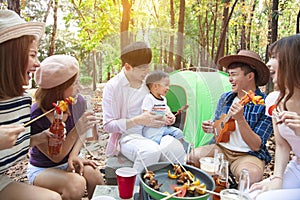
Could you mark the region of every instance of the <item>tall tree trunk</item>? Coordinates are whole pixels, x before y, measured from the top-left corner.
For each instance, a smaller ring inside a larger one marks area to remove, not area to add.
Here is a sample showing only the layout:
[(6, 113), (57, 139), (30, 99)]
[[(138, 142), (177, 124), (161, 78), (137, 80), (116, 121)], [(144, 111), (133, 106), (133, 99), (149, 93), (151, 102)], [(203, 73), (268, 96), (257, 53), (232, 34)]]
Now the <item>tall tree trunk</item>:
[[(246, 18), (246, 13), (243, 13), (242, 15), (242, 19), (241, 32), (241, 36), (240, 40), (241, 38), (240, 42), (241, 41), (240, 45), (240, 49), (246, 49), (246, 25), (245, 27), (247, 16)], [(244, 8), (245, 4), (245, 0), (241, 0), (242, 5)]]
[(129, 31), (128, 33), (129, 28), (130, 16), (132, 4), (131, 4), (130, 0), (122, 0), (123, 13), (122, 14), (122, 19), (120, 27), (120, 48), (123, 49), (123, 47), (124, 47), (129, 44), (130, 40), (129, 39)]
[[(198, 37), (197, 35), (198, 39), (198, 49), (197, 58), (196, 67), (201, 67), (203, 65), (204, 55), (203, 55), (204, 37), (203, 38), (204, 33), (203, 26), (201, 22), (202, 20), (202, 16), (200, 14), (197, 16), (198, 26)], [(198, 6), (201, 6), (201, 1), (199, 0), (197, 0)]]
[[(166, 63), (164, 57), (164, 51), (166, 50), (163, 46), (163, 40), (161, 36), (160, 38), (160, 42), (159, 47), (160, 45), (159, 52), (159, 61), (158, 62), (161, 66), (162, 63)], [(154, 69), (156, 70), (156, 65)]]
[[(165, 66), (164, 69), (164, 70), (168, 68), (170, 68), (168, 64), (167, 65), (168, 61), (169, 52), (166, 47), (165, 49), (164, 47), (163, 52), (163, 56), (162, 63), (165, 64), (161, 66)], [(169, 39), (167, 38), (163, 40), (163, 44), (167, 44), (167, 41), (165, 41)], [(172, 70), (170, 71), (173, 71), (173, 67)]]
[(49, 56), (53, 55), (55, 50), (55, 42), (56, 38), (57, 26), (57, 16), (58, 4), (58, 0), (54, 0), (54, 5), (53, 9), (54, 9), (53, 19), (54, 21), (52, 33), (51, 37), (49, 50), (48, 55)]
[[(222, 14), (223, 18), (220, 33), (219, 43), (218, 44), (217, 50), (214, 61), (218, 66), (217, 60), (224, 55), (224, 50), (225, 38), (227, 30), (226, 22), (230, 20), (228, 20), (229, 6), (230, 0), (225, 0), (224, 4), (223, 15)], [(222, 69), (221, 67), (220, 70)]]
[[(266, 62), (269, 60), (267, 51), (268, 53), (269, 44), (270, 44), (276, 41), (278, 36), (278, 16), (279, 18), (278, 7), (279, 1), (277, 0), (273, 0), (271, 14), (271, 19), (268, 21), (269, 25), (270, 29), (269, 27), (268, 39), (269, 43), (267, 46), (266, 53), (265, 58), (266, 56)], [(274, 85), (272, 81), (270, 80), (267, 85), (266, 88), (266, 92), (269, 93), (269, 92), (274, 90)]]
[(172, 31), (170, 37), (169, 50), (168, 63), (169, 67), (174, 68), (174, 36), (175, 22), (175, 18), (174, 5), (174, 1), (172, 0), (170, 0), (170, 26)]
[(272, 23), (271, 39), (271, 43), (275, 42), (276, 40), (277, 42), (278, 32), (278, 16), (279, 18), (278, 7), (279, 1), (277, 0), (273, 0), (272, 11), (272, 18), (271, 25)]
[(296, 34), (300, 33), (300, 9), (297, 16), (296, 29)]
[(48, 4), (47, 2), (47, 8), (46, 12), (44, 16), (43, 22), (46, 23), (48, 15), (49, 15), (50, 9), (52, 4), (52, 0), (49, 0)]
[[(220, 38), (216, 55), (214, 60), (217, 65), (217, 63), (218, 59), (222, 57), (224, 54), (224, 50), (226, 37), (227, 27), (228, 29), (228, 24), (233, 12), (238, 0), (235, 0), (234, 4), (232, 5), (230, 14), (228, 16), (228, 11), (229, 11), (227, 6), (225, 5), (229, 4), (229, 1), (231, 0), (226, 0), (225, 3), (223, 15), (224, 18), (223, 19), (222, 25), (221, 34)], [(219, 66), (219, 69), (222, 70), (222, 67)]]
[(209, 13), (207, 9), (205, 16), (206, 31), (205, 38), (205, 48), (206, 46), (205, 53), (205, 61), (204, 66), (206, 67), (208, 66), (209, 54), (209, 32), (211, 24), (211, 23), (208, 22), (208, 15)]
[(93, 50), (92, 52), (92, 56), (93, 72), (93, 91), (97, 90), (96, 89), (97, 71), (96, 67), (97, 65), (96, 50)]
[(180, 0), (180, 8), (178, 24), (178, 30), (177, 45), (177, 49), (175, 63), (175, 69), (177, 70), (181, 68), (181, 64), (183, 52), (183, 42), (184, 24), (185, 6), (185, 0)]
[(13, 10), (14, 11), (19, 15), (20, 15), (21, 8), (20, 7), (20, 0), (7, 0), (8, 8), (9, 10)]
[(212, 12), (213, 16), (213, 28), (212, 39), (211, 52), (210, 57), (211, 55), (211, 61), (210, 66), (213, 66), (214, 65), (213, 61), (213, 57), (215, 48), (215, 39), (217, 27), (217, 17), (219, 2), (219, 0), (216, 0), (215, 7), (215, 12)]
[(91, 53), (89, 50), (87, 58), (87, 75), (90, 76), (91, 76)]
[(256, 7), (257, 1), (258, 0), (254, 0), (251, 13), (250, 12), (249, 27), (247, 33), (246, 41), (247, 49), (251, 49), (251, 35), (252, 25), (254, 13)]
[[(232, 42), (232, 46), (234, 46), (236, 51), (236, 49), (240, 49), (240, 43), (238, 42), (240, 38), (239, 33), (239, 29), (240, 29), (239, 25), (234, 25), (234, 29), (233, 27), (234, 33), (233, 31), (234, 35), (233, 33), (234, 37), (234, 41)], [(227, 54), (225, 51), (225, 55)]]
[(103, 79), (102, 81), (103, 66), (103, 62), (102, 55), (101, 51), (97, 53), (98, 56), (97, 56), (99, 63), (99, 71), (98, 75), (99, 79), (98, 82), (101, 83), (102, 83)]

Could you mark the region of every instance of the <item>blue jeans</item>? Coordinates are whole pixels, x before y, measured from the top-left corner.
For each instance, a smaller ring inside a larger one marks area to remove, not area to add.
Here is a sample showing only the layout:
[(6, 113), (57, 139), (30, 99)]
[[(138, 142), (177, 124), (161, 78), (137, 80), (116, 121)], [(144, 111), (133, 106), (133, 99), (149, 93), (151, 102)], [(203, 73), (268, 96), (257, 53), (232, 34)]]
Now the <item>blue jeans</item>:
[(164, 136), (168, 135), (172, 136), (177, 139), (181, 139), (185, 136), (183, 136), (183, 132), (179, 129), (175, 127), (171, 126), (164, 126), (160, 128), (146, 127), (146, 125), (143, 129), (143, 136), (152, 140), (159, 144), (160, 144), (161, 138)]

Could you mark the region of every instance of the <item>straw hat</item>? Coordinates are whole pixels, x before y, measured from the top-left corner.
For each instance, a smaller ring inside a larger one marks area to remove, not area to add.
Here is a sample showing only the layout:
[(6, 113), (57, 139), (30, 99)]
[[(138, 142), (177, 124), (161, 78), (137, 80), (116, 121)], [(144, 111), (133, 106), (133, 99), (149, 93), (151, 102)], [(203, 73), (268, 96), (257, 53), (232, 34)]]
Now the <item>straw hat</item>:
[(269, 80), (270, 76), (270, 72), (268, 67), (262, 61), (259, 55), (256, 53), (252, 51), (248, 50), (240, 50), (238, 54), (237, 55), (233, 55), (225, 56), (219, 59), (218, 63), (222, 66), (226, 68), (232, 64), (232, 63), (236, 63), (236, 62), (248, 64), (251, 67), (257, 71), (257, 76), (258, 76), (256, 85), (257, 84), (258, 86), (262, 86), (267, 84)]
[(77, 59), (71, 56), (67, 55), (54, 55), (49, 57), (48, 57), (41, 62), (40, 67), (36, 70), (35, 74), (35, 78), (36, 82), (41, 88), (48, 89), (53, 88), (57, 86), (62, 84), (67, 81), (79, 72), (79, 65)]
[(26, 22), (22, 19), (21, 19), (19, 15), (13, 11), (9, 10), (0, 10), (0, 44), (6, 41), (13, 39), (18, 38), (25, 35), (31, 35), (35, 36), (37, 40), (40, 40), (44, 32), (44, 23), (38, 22)]

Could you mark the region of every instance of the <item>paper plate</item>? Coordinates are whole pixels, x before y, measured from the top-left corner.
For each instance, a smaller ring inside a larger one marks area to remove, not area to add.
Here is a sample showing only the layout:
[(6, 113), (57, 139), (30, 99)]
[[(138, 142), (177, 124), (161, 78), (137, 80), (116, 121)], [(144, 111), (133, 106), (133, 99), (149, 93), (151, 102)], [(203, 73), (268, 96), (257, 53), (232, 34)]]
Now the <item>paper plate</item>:
[(91, 199), (93, 200), (117, 200), (113, 197), (109, 196), (97, 196), (93, 198)]

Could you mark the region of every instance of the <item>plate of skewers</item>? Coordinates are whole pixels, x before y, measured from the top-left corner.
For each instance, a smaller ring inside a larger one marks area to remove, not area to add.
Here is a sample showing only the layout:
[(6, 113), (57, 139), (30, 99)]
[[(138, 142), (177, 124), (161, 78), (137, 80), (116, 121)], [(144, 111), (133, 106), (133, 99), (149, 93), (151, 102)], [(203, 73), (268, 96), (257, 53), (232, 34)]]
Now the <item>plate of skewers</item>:
[(183, 199), (200, 200), (204, 200), (208, 199), (211, 194), (214, 194), (215, 185), (214, 181), (210, 175), (203, 171), (198, 168), (188, 165), (172, 163), (162, 162), (157, 164), (151, 165), (144, 169), (144, 170), (140, 175), (141, 184), (146, 193), (150, 195), (154, 199)]

